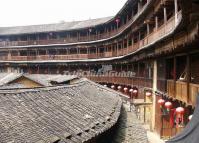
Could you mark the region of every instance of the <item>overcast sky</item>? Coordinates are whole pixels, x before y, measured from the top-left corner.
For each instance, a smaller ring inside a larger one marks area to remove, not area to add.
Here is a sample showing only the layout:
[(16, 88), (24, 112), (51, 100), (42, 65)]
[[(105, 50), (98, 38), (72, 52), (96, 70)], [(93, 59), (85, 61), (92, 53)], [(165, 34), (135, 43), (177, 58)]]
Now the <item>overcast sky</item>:
[(13, 26), (26, 25), (30, 25), (50, 23), (56, 23), (62, 21), (74, 21), (91, 19), (103, 17), (112, 16), (114, 15), (120, 10), (127, 0), (1, 0), (0, 15), (0, 26), (2, 27)]

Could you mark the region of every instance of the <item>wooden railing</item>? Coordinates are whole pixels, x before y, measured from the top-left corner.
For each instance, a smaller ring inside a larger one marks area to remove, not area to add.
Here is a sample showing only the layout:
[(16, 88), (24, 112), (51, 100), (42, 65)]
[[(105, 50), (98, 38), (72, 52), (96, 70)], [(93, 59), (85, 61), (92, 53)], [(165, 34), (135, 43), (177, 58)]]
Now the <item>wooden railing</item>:
[(152, 88), (152, 79), (145, 78), (139, 77), (124, 77), (108, 76), (100, 75), (96, 75), (94, 76), (87, 76), (87, 78), (96, 82), (101, 83), (110, 83), (122, 85), (134, 86), (141, 87), (145, 87)]
[(191, 84), (193, 83), (188, 84), (187, 82), (177, 81), (176, 82), (173, 80), (167, 80), (167, 94), (172, 97), (179, 100), (191, 105), (196, 105), (196, 98), (199, 92), (199, 84)]
[(175, 98), (175, 81), (173, 80), (167, 80), (167, 94), (172, 97)]
[(189, 104), (194, 105), (196, 105), (196, 102), (197, 98), (196, 100), (198, 93), (199, 95), (199, 84), (189, 84)]
[(188, 99), (187, 88), (187, 83), (186, 82), (176, 81), (176, 99), (178, 99), (185, 102), (186, 103), (188, 103)]

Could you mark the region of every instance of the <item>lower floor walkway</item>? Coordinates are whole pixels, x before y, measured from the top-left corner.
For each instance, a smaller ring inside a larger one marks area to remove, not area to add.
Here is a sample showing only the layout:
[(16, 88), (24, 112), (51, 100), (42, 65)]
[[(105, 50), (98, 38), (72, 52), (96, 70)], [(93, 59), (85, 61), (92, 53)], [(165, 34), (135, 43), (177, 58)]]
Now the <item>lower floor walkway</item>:
[(121, 116), (119, 120), (117, 128), (115, 131), (113, 136), (112, 143), (164, 143), (164, 141), (159, 138), (155, 133), (151, 132), (144, 126), (142, 122), (138, 120), (136, 114), (132, 108), (132, 110), (130, 113), (129, 103), (125, 104), (124, 105), (121, 112)]
[(142, 126), (141, 122), (137, 119), (136, 114), (132, 111), (131, 113), (129, 110), (129, 106), (126, 104), (124, 104), (121, 114), (121, 117), (120, 117), (118, 126), (112, 141), (112, 143), (148, 143), (147, 134), (147, 133), (146, 129)]

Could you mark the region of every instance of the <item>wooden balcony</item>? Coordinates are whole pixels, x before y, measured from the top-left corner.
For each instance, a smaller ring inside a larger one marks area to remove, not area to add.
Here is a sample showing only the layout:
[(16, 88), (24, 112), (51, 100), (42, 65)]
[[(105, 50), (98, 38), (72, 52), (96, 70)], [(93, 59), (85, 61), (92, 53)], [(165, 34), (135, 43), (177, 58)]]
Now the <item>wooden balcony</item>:
[[(90, 54), (84, 54), (58, 55), (53, 56), (45, 55), (39, 56), (41, 55), (36, 55), (36, 57), (29, 57), (29, 56), (25, 58), (23, 57), (12, 57), (14, 56), (7, 58), (9, 57), (1, 57), (5, 60), (9, 59), (10, 60), (14, 60), (18, 61), (29, 60), (27, 61), (34, 60), (72, 60), (76, 59), (80, 60), (83, 59), (88, 59), (107, 58), (121, 56), (126, 55), (131, 52), (134, 52), (153, 43), (159, 39), (160, 39), (171, 32), (175, 29), (175, 17), (172, 17), (164, 24), (158, 29), (154, 31), (143, 39), (126, 48), (123, 48), (117, 51), (112, 51), (100, 53)], [(29, 45), (33, 44), (36, 45), (38, 44), (41, 45), (45, 43), (48, 44), (52, 44), (50, 43), (57, 44), (61, 44), (65, 43), (63, 42), (68, 43), (64, 40), (59, 41), (59, 39), (54, 39), (56, 40), (42, 41), (28, 41), (10, 42), (12, 43), (6, 42), (0, 42), (0, 46), (2, 46), (7, 43), (9, 47), (10, 46)], [(178, 14), (180, 18), (181, 12), (178, 13)]]
[[(19, 41), (4, 41), (0, 42), (0, 47), (19, 46), (38, 45), (42, 45), (61, 44), (74, 43), (81, 42), (96, 41), (98, 40), (107, 39), (115, 36), (121, 33), (128, 28), (143, 11), (146, 7), (146, 5), (145, 5), (142, 10), (138, 13), (130, 20), (124, 25), (120, 27), (119, 28), (119, 29), (108, 32), (102, 33), (102, 34), (86, 36), (80, 36), (79, 38), (75, 37), (65, 38), (54, 39), (40, 40)], [(175, 18), (173, 17), (169, 20), (168, 20), (166, 24), (162, 25), (155, 33), (159, 33), (157, 34), (152, 34), (153, 36), (150, 35), (145, 38), (143, 43), (143, 41), (140, 42), (140, 47), (149, 43), (150, 41), (154, 41), (156, 38), (161, 37), (166, 33), (167, 33), (175, 28)], [(179, 20), (181, 17), (181, 12), (178, 13)], [(148, 41), (149, 38), (149, 42)]]
[(176, 82), (173, 80), (167, 80), (167, 93), (169, 96), (184, 102), (190, 105), (196, 105), (196, 98), (199, 92), (199, 85), (197, 84), (191, 84), (193, 83), (188, 84), (187, 82), (177, 81)]
[(141, 87), (145, 87), (152, 88), (152, 79), (145, 78), (139, 77), (126, 77), (114, 76), (98, 75), (95, 75), (91, 76), (87, 76), (88, 79), (89, 77), (89, 79), (99, 83), (109, 83), (123, 85), (134, 86)]

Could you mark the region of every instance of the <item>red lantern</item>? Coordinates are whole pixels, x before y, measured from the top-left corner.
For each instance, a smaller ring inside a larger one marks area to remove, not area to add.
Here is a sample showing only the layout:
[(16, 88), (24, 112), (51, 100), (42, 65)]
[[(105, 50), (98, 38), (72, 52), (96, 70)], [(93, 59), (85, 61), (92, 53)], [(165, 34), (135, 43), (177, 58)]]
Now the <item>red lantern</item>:
[(132, 93), (133, 93), (133, 89), (130, 89), (129, 92)]
[(115, 20), (117, 24), (120, 22), (120, 19), (118, 18)]
[(188, 118), (189, 121), (192, 119), (193, 115), (190, 115)]
[(186, 110), (182, 107), (178, 107), (177, 109), (176, 107), (176, 113), (180, 115), (183, 115), (185, 111)]
[(138, 90), (136, 89), (132, 91), (134, 92), (132, 93), (137, 94), (138, 92)]
[(183, 125), (184, 121), (184, 115), (185, 109), (182, 107), (178, 107), (177, 109), (176, 107), (176, 112), (177, 116), (176, 114), (176, 120), (177, 126)]
[(114, 89), (116, 87), (113, 85), (112, 84), (111, 89)]
[(165, 101), (164, 99), (160, 99), (159, 98), (158, 103), (161, 107), (164, 105)]
[(146, 91), (145, 95), (148, 97), (149, 97), (153, 94), (151, 92), (147, 91)]
[(124, 92), (127, 92), (128, 90), (128, 88), (126, 86), (124, 89)]
[(118, 86), (118, 90), (121, 90), (122, 87), (120, 86)]
[(172, 108), (172, 103), (168, 101), (168, 102), (165, 103), (165, 107), (166, 107), (168, 111)]

